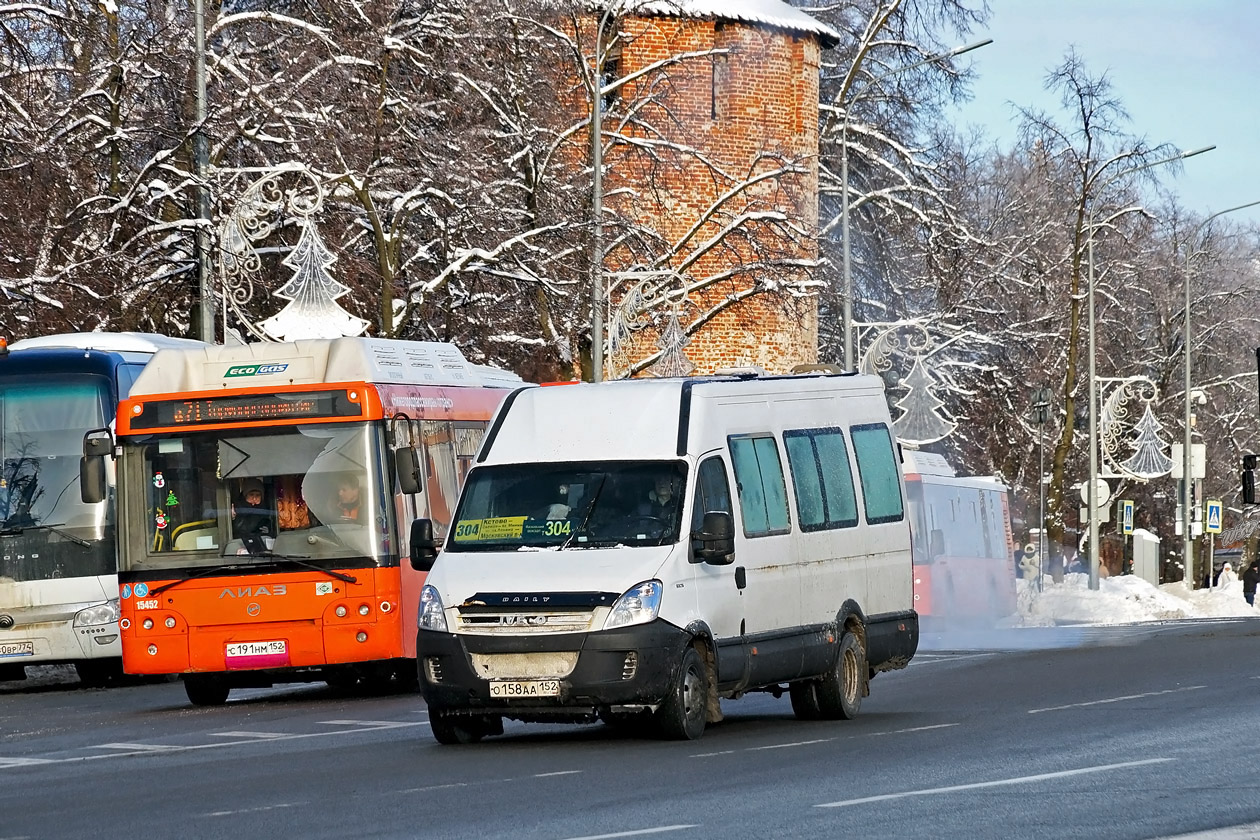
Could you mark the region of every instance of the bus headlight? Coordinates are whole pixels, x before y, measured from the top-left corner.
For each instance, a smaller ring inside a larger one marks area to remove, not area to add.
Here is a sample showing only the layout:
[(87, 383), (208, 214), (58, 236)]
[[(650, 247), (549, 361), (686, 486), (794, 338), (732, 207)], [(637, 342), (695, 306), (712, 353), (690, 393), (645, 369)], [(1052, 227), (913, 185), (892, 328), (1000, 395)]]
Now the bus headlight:
[(102, 604), (84, 609), (75, 614), (72, 626), (77, 627), (106, 624), (117, 622), (120, 616), (119, 601), (115, 599)]
[(418, 615), (418, 628), (441, 632), (448, 632), (447, 623), (445, 618), (443, 602), (437, 589), (427, 583), (422, 589), (420, 596)]
[(635, 585), (618, 598), (604, 624), (604, 630), (646, 623), (655, 620), (659, 613), (663, 589), (662, 583), (658, 580), (650, 580)]

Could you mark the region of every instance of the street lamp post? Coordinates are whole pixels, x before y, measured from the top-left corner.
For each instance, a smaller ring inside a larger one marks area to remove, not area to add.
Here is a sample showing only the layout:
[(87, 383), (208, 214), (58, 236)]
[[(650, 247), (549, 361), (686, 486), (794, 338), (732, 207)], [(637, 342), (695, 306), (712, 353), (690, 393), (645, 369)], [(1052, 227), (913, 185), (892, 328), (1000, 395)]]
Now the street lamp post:
[(194, 168), (197, 183), (196, 198), (198, 224), (195, 234), (195, 247), (198, 283), (199, 306), (198, 333), (202, 341), (214, 343), (215, 301), (210, 279), (209, 235), (210, 215), (210, 202), (208, 182), (208, 145), (205, 130), (207, 115), (207, 91), (205, 51), (205, 16), (203, 0), (196, 0), (194, 12), (196, 111), (196, 126), (193, 138)]
[(1248, 203), (1228, 208), (1208, 215), (1195, 230), (1189, 241), (1184, 272), (1184, 321), (1183, 350), (1184, 426), (1182, 479), (1183, 483), (1182, 508), (1183, 563), (1185, 571), (1185, 582), (1188, 588), (1194, 589), (1191, 560), (1193, 545), (1191, 500), (1192, 474), (1192, 445), (1191, 424), (1192, 402), (1191, 379), (1191, 278), (1200, 235), (1215, 218), (1237, 211), (1259, 205), (1260, 201), (1253, 201)]
[(852, 106), (877, 83), (910, 70), (960, 55), (993, 43), (991, 38), (959, 47), (927, 57), (920, 61), (892, 70), (871, 80), (855, 95), (851, 97), (845, 109), (845, 115), (841, 131), (841, 160), (842, 206), (841, 229), (844, 294), (842, 323), (844, 334), (844, 364), (846, 370), (853, 370), (855, 365), (852, 304), (853, 296), (849, 226), (849, 193), (847, 137)]
[(603, 378), (603, 348), (604, 338), (603, 309), (605, 302), (602, 244), (602, 123), (604, 58), (603, 53), (603, 34), (610, 16), (621, 4), (613, 2), (608, 4), (601, 16), (595, 34), (595, 48), (592, 84), (591, 120), (592, 198), (592, 263), (591, 274), (592, 382), (601, 382)]
[[(1088, 546), (1090, 566), (1089, 590), (1099, 589), (1099, 572), (1100, 556), (1097, 494), (1099, 478), (1098, 398), (1096, 384), (1096, 339), (1094, 249), (1095, 230), (1094, 219), (1094, 202), (1090, 201), (1087, 224), (1088, 302), (1088, 366), (1089, 414), (1089, 478), (1085, 495), (1088, 518)], [(1125, 169), (1111, 176), (1096, 187), (1090, 186), (1090, 192), (1097, 195), (1109, 185), (1126, 176), (1162, 165), (1191, 157), (1215, 149), (1214, 145), (1193, 150)], [(1091, 181), (1099, 175), (1101, 168), (1091, 177)]]

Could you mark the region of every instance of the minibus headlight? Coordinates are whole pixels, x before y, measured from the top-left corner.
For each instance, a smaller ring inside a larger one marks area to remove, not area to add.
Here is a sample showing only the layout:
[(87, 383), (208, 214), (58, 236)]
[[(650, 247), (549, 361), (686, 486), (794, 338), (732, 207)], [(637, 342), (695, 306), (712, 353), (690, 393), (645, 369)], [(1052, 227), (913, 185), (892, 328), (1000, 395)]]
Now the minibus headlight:
[(421, 590), (418, 614), (418, 628), (441, 632), (447, 632), (447, 626), (442, 599), (436, 588), (426, 584)]
[(618, 598), (604, 624), (604, 629), (611, 629), (651, 622), (658, 617), (663, 589), (662, 583), (658, 580), (650, 580), (635, 585)]
[(118, 621), (120, 616), (119, 601), (115, 599), (102, 604), (84, 609), (75, 614), (73, 621), (73, 626), (78, 627), (113, 623)]

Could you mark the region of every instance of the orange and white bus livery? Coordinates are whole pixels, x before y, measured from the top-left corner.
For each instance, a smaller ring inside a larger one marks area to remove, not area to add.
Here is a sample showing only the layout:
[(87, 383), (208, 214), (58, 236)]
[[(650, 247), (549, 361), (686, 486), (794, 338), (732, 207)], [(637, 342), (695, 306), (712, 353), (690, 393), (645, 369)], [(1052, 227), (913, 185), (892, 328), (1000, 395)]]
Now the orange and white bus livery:
[(522, 381), (504, 370), (469, 363), (455, 347), (438, 343), (346, 338), (159, 352), (119, 408), (116, 447), (100, 446), (118, 459), (121, 635), (124, 671), (135, 674), (182, 674), (189, 700), (198, 705), (221, 705), (232, 688), (317, 679), (339, 684), (414, 679), (416, 609), (423, 576), (398, 560), (408, 554), (408, 527), (415, 518), (429, 518), (439, 539), (494, 409)]

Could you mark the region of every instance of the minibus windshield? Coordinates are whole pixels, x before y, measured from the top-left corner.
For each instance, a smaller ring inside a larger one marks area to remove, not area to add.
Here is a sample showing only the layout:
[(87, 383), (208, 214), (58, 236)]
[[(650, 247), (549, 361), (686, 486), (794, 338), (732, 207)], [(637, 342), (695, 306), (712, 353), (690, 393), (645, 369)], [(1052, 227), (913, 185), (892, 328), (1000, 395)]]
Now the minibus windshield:
[(569, 549), (623, 545), (663, 545), (678, 542), (687, 465), (678, 461), (649, 462), (594, 462), (503, 465), (480, 467), (470, 473), (447, 545), (447, 551), (480, 551), (535, 547)]

